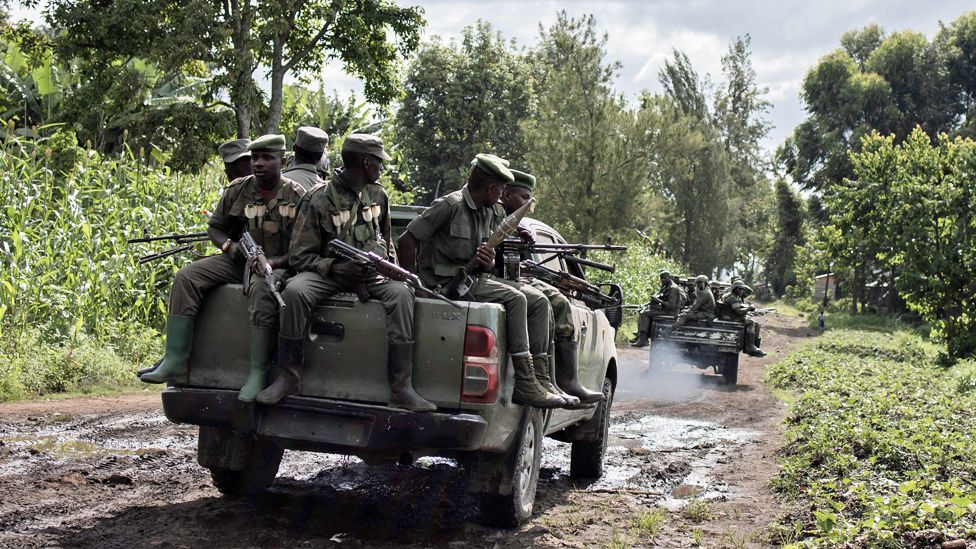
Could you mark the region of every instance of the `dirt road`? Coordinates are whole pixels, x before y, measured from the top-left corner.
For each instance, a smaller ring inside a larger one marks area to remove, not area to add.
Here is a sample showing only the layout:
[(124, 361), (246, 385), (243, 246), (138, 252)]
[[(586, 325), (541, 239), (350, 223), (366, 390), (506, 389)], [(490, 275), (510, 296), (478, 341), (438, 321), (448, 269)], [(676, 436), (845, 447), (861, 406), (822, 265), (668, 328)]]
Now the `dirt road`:
[(782, 357), (813, 334), (797, 319), (770, 314), (765, 321), (764, 346), (770, 355), (763, 359), (742, 358), (738, 386), (723, 385), (719, 376), (684, 367), (656, 376), (648, 375), (646, 350), (620, 348), (621, 377), (613, 411), (606, 475), (591, 485), (574, 484), (569, 478), (569, 445), (547, 440), (534, 518), (518, 531), (500, 531), (476, 524), (474, 499), (464, 495), (462, 472), (449, 460), (423, 459), (408, 467), (369, 468), (355, 458), (287, 451), (274, 487), (259, 501), (221, 497), (195, 459), (196, 428), (169, 424), (161, 412), (158, 394), (0, 405), (0, 547), (326, 547), (430, 547), (626, 547), (633, 546), (688, 547), (698, 540), (706, 547), (763, 546), (762, 528), (781, 511), (766, 485), (775, 472), (773, 453), (780, 441), (783, 407), (762, 384), (764, 366)]

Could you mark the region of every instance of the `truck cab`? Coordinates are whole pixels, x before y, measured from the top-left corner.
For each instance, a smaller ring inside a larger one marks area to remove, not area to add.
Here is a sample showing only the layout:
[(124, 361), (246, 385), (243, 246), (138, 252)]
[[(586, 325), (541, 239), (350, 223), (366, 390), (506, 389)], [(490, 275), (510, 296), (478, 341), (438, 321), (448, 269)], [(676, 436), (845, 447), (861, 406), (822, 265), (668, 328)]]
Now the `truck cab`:
[[(226, 285), (209, 293), (197, 317), (187, 384), (169, 386), (161, 395), (166, 416), (173, 422), (200, 425), (198, 463), (209, 469), (216, 488), (227, 494), (256, 494), (272, 484), (285, 449), (356, 455), (368, 463), (409, 462), (418, 457), (433, 455), (455, 459), (468, 473), (468, 489), (479, 495), (482, 515), (488, 523), (514, 528), (532, 514), (544, 435), (572, 443), (571, 476), (592, 477), (601, 475), (610, 413), (617, 377), (614, 329), (603, 310), (592, 310), (575, 301), (573, 313), (579, 325), (579, 380), (588, 388), (605, 393), (606, 401), (585, 409), (544, 411), (511, 403), (515, 375), (507, 351), (503, 305), (463, 301), (461, 310), (435, 299), (417, 298), (415, 309), (415, 347), (413, 385), (419, 394), (437, 405), (436, 413), (416, 413), (388, 407), (386, 316), (379, 302), (359, 302), (354, 294), (338, 294), (316, 306), (305, 339), (305, 362), (301, 392), (271, 406), (239, 402), (237, 393), (247, 377), (249, 358), (247, 301), (239, 285)], [(396, 235), (423, 208), (395, 207), (392, 212)], [(557, 232), (543, 223), (528, 220), (541, 241), (564, 242)], [(581, 269), (556, 258), (549, 266), (581, 276)]]

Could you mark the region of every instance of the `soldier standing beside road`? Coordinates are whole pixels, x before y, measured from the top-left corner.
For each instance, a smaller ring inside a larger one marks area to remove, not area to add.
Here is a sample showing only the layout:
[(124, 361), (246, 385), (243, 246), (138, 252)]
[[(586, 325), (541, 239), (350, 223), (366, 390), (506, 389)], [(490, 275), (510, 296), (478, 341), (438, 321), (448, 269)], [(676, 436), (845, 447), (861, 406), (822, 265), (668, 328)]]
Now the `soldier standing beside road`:
[(328, 135), (320, 129), (315, 127), (304, 126), (297, 129), (293, 148), (294, 154), (292, 165), (282, 171), (283, 175), (297, 182), (307, 189), (311, 189), (314, 185), (325, 182), (317, 172), (318, 166), (326, 150), (328, 142)]
[[(549, 339), (555, 341), (556, 385), (551, 384), (549, 358), (548, 353), (537, 355), (533, 353), (533, 362), (536, 376), (543, 388), (549, 392), (563, 396), (568, 405), (589, 404), (601, 401), (605, 398), (602, 393), (590, 390), (580, 384), (578, 378), (578, 342), (575, 337), (579, 332), (574, 320), (569, 299), (555, 287), (537, 279), (529, 279), (526, 283), (540, 292), (549, 300), (552, 315), (549, 319)], [(530, 174), (511, 169), (514, 181), (507, 184), (500, 201), (508, 216), (523, 206), (531, 198), (537, 179)], [(520, 230), (530, 231), (521, 226)]]
[(683, 326), (687, 321), (713, 321), (716, 317), (716, 309), (715, 300), (709, 288), (709, 281), (707, 276), (703, 275), (698, 275), (695, 280), (695, 287), (696, 297), (695, 301), (689, 309), (681, 313), (672, 327), (672, 331), (676, 330)]
[[(208, 224), (210, 240), (224, 253), (195, 261), (177, 271), (171, 293), (165, 353), (160, 365), (156, 369), (141, 376), (142, 381), (149, 383), (185, 382), (193, 335), (194, 319), (206, 294), (210, 289), (224, 284), (241, 282), (246, 268), (244, 254), (238, 241), (245, 229), (264, 250), (268, 261), (279, 277), (284, 276), (288, 267), (288, 248), (298, 204), (306, 190), (298, 184), (282, 176), (280, 165), (285, 145), (284, 137), (280, 135), (264, 135), (248, 145), (253, 175), (235, 179), (225, 190)], [(256, 268), (247, 291), (249, 302), (251, 365), (249, 376), (239, 395), (242, 401), (252, 401), (265, 384), (265, 376), (277, 332), (278, 310), (270, 290)]]
[(756, 308), (745, 302), (745, 298), (752, 293), (752, 289), (739, 279), (734, 281), (729, 289), (721, 296), (721, 301), (729, 308), (730, 320), (743, 322), (745, 327), (745, 335), (744, 350), (749, 356), (761, 357), (767, 355), (755, 345), (758, 332), (758, 323), (747, 314)]
[(638, 331), (636, 339), (630, 343), (632, 347), (644, 347), (648, 345), (648, 334), (653, 317), (660, 316), (677, 316), (684, 302), (684, 298), (677, 286), (673, 284), (670, 272), (662, 269), (659, 273), (661, 287), (648, 303), (643, 306), (638, 316)]
[(546, 408), (565, 406), (565, 400), (558, 395), (545, 390), (535, 376), (532, 355), (547, 352), (549, 335), (548, 318), (552, 313), (547, 299), (535, 289), (528, 286), (520, 290), (511, 283), (488, 273), (494, 268), (495, 250), (481, 243), (496, 230), (504, 218), (504, 210), (498, 202), (506, 185), (514, 181), (512, 173), (497, 156), (478, 154), (469, 172), (466, 185), (462, 189), (439, 198), (417, 218), (412, 220), (399, 240), (399, 249), (404, 268), (416, 272), (427, 287), (434, 288), (445, 285), (473, 257), (477, 256), (483, 271), (469, 292), (475, 300), (503, 304), (506, 310), (507, 337), (515, 371), (514, 403)]
[(405, 284), (369, 273), (365, 262), (341, 260), (325, 254), (329, 240), (337, 238), (358, 249), (372, 252), (395, 261), (391, 240), (391, 223), (388, 194), (378, 182), (383, 169), (383, 162), (390, 160), (379, 137), (367, 134), (349, 134), (342, 146), (343, 167), (336, 170), (329, 184), (318, 184), (310, 190), (303, 201), (291, 244), (291, 264), (300, 272), (287, 286), (283, 295), (286, 307), (282, 313), (278, 364), (282, 372), (276, 382), (259, 394), (257, 400), (269, 405), (299, 391), (304, 358), (305, 335), (312, 310), (317, 303), (337, 293), (352, 291), (359, 287), (382, 304), (387, 314), (388, 356), (388, 380), (391, 393), (389, 406), (420, 412), (435, 411), (437, 406), (417, 395), (412, 386), (414, 335), (414, 296)]

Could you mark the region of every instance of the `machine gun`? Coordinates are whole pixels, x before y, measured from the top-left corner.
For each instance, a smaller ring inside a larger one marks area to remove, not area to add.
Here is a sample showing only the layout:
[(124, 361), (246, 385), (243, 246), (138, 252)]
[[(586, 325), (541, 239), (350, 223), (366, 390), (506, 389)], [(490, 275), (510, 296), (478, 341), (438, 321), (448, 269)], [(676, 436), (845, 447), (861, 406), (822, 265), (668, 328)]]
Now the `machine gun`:
[(209, 241), (208, 232), (195, 232), (197, 233), (174, 234), (159, 236), (151, 236), (147, 235), (141, 238), (128, 239), (127, 243), (131, 244), (164, 241), (171, 241), (177, 245), (161, 252), (144, 255), (138, 258), (138, 262), (140, 265), (192, 249), (195, 242)]
[(575, 255), (581, 252), (594, 250), (615, 251), (626, 251), (627, 246), (611, 245), (575, 244), (543, 243), (527, 243), (514, 239), (506, 239), (501, 245), (503, 254), (511, 254), (516, 253), (520, 256), (533, 253), (544, 254), (550, 254), (538, 262), (543, 264), (547, 263), (553, 259), (562, 258), (569, 262), (584, 266), (596, 268), (611, 273), (615, 272), (614, 266), (579, 257)]
[(551, 269), (537, 262), (530, 260), (523, 260), (520, 267), (527, 275), (541, 280), (555, 287), (574, 298), (581, 300), (589, 307), (595, 309), (601, 309), (613, 307), (620, 305), (620, 299), (609, 295), (603, 294), (598, 287), (582, 279), (569, 274)]
[[(408, 271), (385, 259), (374, 252), (366, 252), (358, 249), (338, 239), (331, 239), (328, 244), (329, 250), (338, 256), (350, 260), (367, 262), (369, 272), (378, 274), (388, 279), (403, 282), (425, 297), (436, 298), (461, 310), (462, 306), (454, 301), (425, 287), (417, 275)], [(368, 298), (364, 285), (358, 285), (356, 294), (362, 302)]]

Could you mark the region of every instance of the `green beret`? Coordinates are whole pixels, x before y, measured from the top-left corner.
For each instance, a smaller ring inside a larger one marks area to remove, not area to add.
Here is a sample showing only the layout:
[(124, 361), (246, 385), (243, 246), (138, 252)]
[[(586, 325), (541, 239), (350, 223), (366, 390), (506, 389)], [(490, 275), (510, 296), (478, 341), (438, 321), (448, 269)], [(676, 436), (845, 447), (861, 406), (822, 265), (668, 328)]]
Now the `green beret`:
[(294, 145), (304, 150), (315, 153), (324, 153), (328, 142), (328, 134), (317, 127), (304, 126), (298, 128)]
[(661, 269), (659, 272), (659, 276), (664, 277), (662, 276), (666, 276), (671, 277), (671, 273), (666, 269)]
[(514, 180), (513, 174), (508, 168), (503, 160), (495, 155), (485, 154), (478, 154), (475, 158), (473, 165), (486, 172), (493, 177), (502, 181), (507, 184), (511, 184)]
[[(510, 161), (504, 158), (498, 157), (497, 155), (484, 153), (486, 154), (478, 155), (479, 156), (490, 157), (495, 159), (505, 166), (506, 168), (510, 166)], [(477, 165), (478, 161), (477, 157), (471, 161), (471, 166)]]
[(510, 170), (515, 180), (507, 185), (507, 186), (524, 188), (530, 191), (532, 191), (536, 182), (536, 178), (532, 175), (524, 172), (513, 169)]
[(218, 147), (218, 153), (224, 163), (228, 164), (233, 162), (242, 157), (250, 157), (250, 153), (248, 149), (249, 144), (251, 143), (249, 139), (244, 138), (225, 142)]
[(285, 151), (285, 137), (280, 134), (266, 134), (268, 135), (263, 135), (250, 143), (247, 150), (254, 151), (282, 152)]
[(347, 136), (344, 141), (342, 147), (342, 153), (349, 152), (367, 154), (377, 157), (385, 161), (393, 160), (384, 148), (382, 139), (374, 135), (362, 133), (354, 133)]

